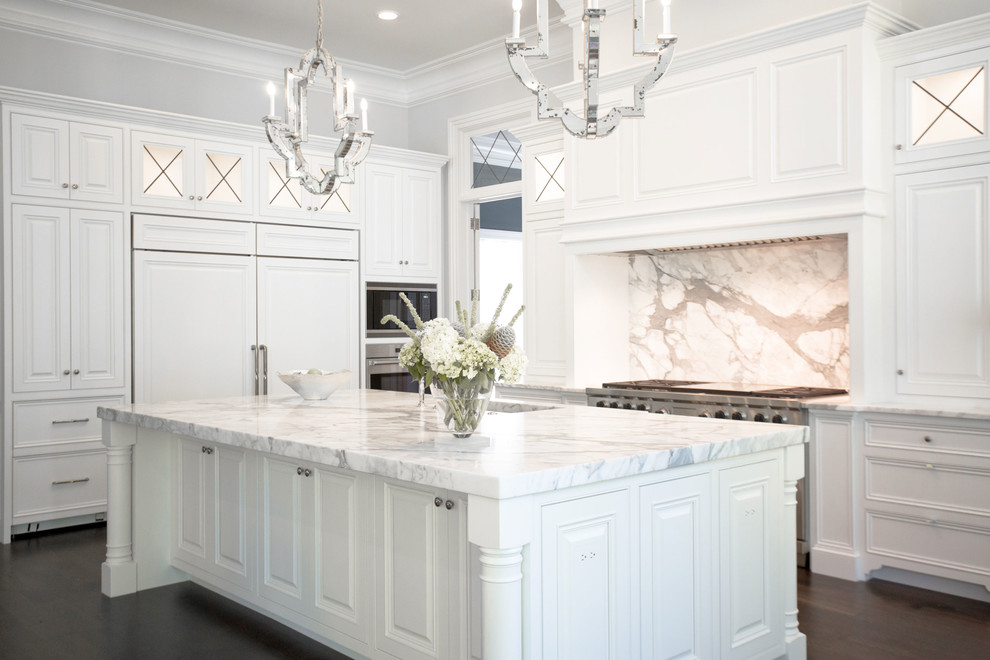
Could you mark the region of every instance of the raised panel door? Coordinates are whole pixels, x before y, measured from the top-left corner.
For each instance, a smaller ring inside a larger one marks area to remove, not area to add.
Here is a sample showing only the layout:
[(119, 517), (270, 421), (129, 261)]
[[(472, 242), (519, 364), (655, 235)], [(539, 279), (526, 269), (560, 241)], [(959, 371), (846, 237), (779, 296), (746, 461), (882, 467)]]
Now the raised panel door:
[(783, 505), (779, 465), (775, 460), (723, 470), (719, 473), (719, 512), (720, 584), (719, 588), (720, 620), (722, 633), (720, 657), (726, 660), (741, 658), (775, 658), (784, 654), (782, 579), (783, 573), (779, 568), (784, 561), (794, 561), (793, 555), (780, 556)]
[(68, 122), (60, 120), (11, 113), (10, 117), (11, 123), (11, 138), (12, 192), (16, 195), (32, 195), (68, 199), (70, 195), (69, 180), (69, 135)]
[(71, 387), (70, 300), (71, 277), (70, 268), (70, 210), (64, 209), (13, 205), (12, 229), (12, 333), (13, 391), (20, 392), (66, 390)]
[(445, 507), (436, 505), (436, 499), (444, 500), (444, 492), (433, 489), (416, 487), (408, 484), (381, 480), (376, 485), (376, 513), (379, 517), (376, 528), (376, 602), (375, 647), (404, 660), (438, 659), (447, 657), (448, 612), (446, 562), (447, 546)]
[(316, 368), (329, 371), (348, 369), (356, 374), (346, 386), (358, 387), (360, 339), (358, 263), (347, 261), (258, 257), (258, 343), (267, 347), (267, 368), (268, 392), (273, 395), (290, 395), (294, 392), (277, 377), (278, 372)]
[(71, 215), (71, 260), (72, 268), (71, 299), (72, 389), (124, 387), (124, 279), (125, 273), (124, 228), (123, 215), (112, 212), (72, 210)]
[(210, 508), (210, 544), (212, 565), (216, 567), (215, 574), (245, 588), (250, 588), (254, 574), (251, 542), (254, 538), (252, 523), (248, 514), (254, 510), (249, 504), (250, 494), (249, 453), (237, 448), (213, 445), (207, 455), (211, 458), (209, 492), (212, 501)]
[(565, 268), (564, 249), (560, 242), (562, 233), (557, 221), (527, 222), (524, 227), (524, 300), (527, 310), (524, 328), (526, 352), (529, 360), (528, 374), (532, 378), (538, 378), (546, 382), (562, 382), (566, 375), (568, 343), (560, 321), (565, 315)]
[(543, 658), (552, 659), (620, 660), (631, 657), (630, 632), (631, 599), (630, 557), (623, 550), (623, 541), (630, 533), (628, 491), (622, 490), (563, 502), (544, 507), (542, 517), (542, 611), (540, 615), (543, 634)]
[(400, 251), (404, 275), (427, 280), (438, 279), (440, 274), (439, 252), (440, 244), (440, 216), (438, 206), (438, 176), (431, 172), (407, 171), (404, 176), (403, 187), (403, 198), (402, 247)]
[(123, 199), (123, 131), (118, 128), (85, 124), (71, 123), (69, 127), (70, 141), (70, 195), (73, 200), (80, 200), (111, 203), (121, 203)]
[(285, 461), (263, 456), (261, 460), (261, 547), (262, 555), (259, 593), (264, 597), (299, 612), (306, 612), (306, 572), (305, 568), (307, 545), (306, 541), (307, 529), (304, 516), (304, 477), (299, 473), (300, 465), (296, 462)]
[(369, 165), (364, 173), (367, 179), (366, 200), (366, 226), (364, 248), (366, 278), (376, 278), (401, 277), (403, 273), (402, 257), (403, 235), (401, 223), (402, 219), (402, 170), (394, 167), (375, 165)]
[(134, 250), (133, 288), (135, 401), (152, 402), (249, 395), (255, 392), (255, 378), (256, 304), (255, 258), (249, 256), (175, 253)]
[(713, 656), (714, 603), (712, 595), (713, 581), (711, 480), (707, 473), (644, 486), (640, 490), (640, 563), (641, 657), (661, 659), (709, 658)]
[(900, 393), (979, 397), (990, 397), (990, 211), (990, 164), (898, 176), (897, 181), (898, 264), (897, 337), (899, 375), (896, 387)]
[(173, 518), (173, 556), (202, 569), (208, 569), (207, 529), (209, 516), (207, 508), (209, 501), (207, 494), (207, 480), (208, 476), (207, 457), (202, 442), (180, 439), (176, 444), (176, 463), (174, 492), (175, 511)]

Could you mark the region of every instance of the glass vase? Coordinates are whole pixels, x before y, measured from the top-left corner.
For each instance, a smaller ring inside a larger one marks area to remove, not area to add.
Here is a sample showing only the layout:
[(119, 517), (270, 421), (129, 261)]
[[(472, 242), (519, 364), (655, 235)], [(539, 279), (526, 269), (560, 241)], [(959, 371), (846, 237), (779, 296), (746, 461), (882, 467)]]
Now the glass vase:
[(438, 420), (444, 428), (458, 438), (469, 438), (477, 429), (486, 412), (492, 393), (495, 379), (493, 375), (481, 372), (473, 379), (464, 378), (452, 379), (437, 377), (430, 387), (436, 403)]

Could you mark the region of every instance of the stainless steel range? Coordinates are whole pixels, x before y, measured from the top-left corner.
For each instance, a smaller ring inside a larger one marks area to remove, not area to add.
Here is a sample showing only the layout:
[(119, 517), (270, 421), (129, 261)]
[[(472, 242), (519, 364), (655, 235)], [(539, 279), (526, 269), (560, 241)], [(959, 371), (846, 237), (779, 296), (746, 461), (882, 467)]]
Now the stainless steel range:
[[(586, 392), (590, 406), (617, 408), (669, 415), (681, 415), (784, 424), (807, 425), (807, 411), (801, 403), (809, 399), (848, 394), (847, 390), (833, 388), (773, 386), (674, 380), (640, 380), (606, 383), (600, 388), (588, 388)], [(806, 566), (808, 554), (808, 504), (804, 495), (804, 479), (798, 482), (797, 531), (797, 560), (799, 565)], [(808, 466), (806, 453), (806, 475)]]

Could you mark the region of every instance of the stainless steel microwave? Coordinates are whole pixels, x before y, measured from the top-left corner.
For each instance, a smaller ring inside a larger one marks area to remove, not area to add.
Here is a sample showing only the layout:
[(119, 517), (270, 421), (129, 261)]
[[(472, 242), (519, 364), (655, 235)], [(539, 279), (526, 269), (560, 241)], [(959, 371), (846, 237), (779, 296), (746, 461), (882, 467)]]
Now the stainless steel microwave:
[(405, 336), (402, 330), (391, 323), (384, 324), (380, 321), (385, 315), (393, 314), (414, 329), (415, 323), (411, 313), (398, 294), (405, 293), (424, 322), (436, 318), (438, 313), (438, 300), (436, 285), (409, 285), (382, 283), (369, 283), (367, 287), (366, 326), (367, 337), (394, 337)]

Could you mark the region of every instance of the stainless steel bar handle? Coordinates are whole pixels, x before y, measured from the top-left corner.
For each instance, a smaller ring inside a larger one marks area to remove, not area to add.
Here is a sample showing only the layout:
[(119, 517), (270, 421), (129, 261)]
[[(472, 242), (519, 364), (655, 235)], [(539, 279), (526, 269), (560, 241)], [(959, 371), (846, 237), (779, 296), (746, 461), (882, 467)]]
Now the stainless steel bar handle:
[(267, 345), (262, 344), (258, 347), (263, 354), (262, 383), (262, 389), (261, 394), (268, 395), (268, 349)]
[(52, 482), (52, 485), (61, 485), (77, 483), (83, 483), (91, 481), (90, 480), (89, 476), (84, 478), (67, 480), (55, 481)]
[(90, 418), (86, 418), (77, 419), (61, 420), (53, 420), (52, 423), (53, 425), (58, 424), (84, 423), (90, 422)]
[(258, 346), (252, 344), (250, 348), (254, 356), (254, 394), (256, 395), (260, 394), (259, 362)]

